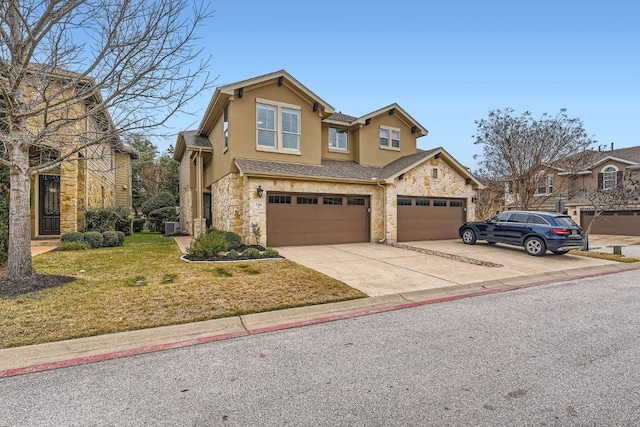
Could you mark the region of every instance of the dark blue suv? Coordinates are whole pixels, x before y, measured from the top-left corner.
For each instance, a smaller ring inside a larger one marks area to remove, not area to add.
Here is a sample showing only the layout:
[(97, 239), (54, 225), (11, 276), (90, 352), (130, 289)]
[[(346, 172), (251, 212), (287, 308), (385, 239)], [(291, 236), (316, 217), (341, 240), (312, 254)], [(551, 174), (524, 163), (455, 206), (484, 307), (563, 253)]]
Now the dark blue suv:
[(485, 240), (490, 244), (501, 243), (522, 246), (529, 255), (542, 256), (548, 250), (557, 255), (566, 254), (569, 250), (582, 248), (585, 243), (583, 230), (568, 215), (550, 212), (532, 211), (505, 211), (487, 220), (478, 222), (468, 222), (462, 225), (459, 230), (459, 235), (466, 244), (474, 244), (478, 240)]

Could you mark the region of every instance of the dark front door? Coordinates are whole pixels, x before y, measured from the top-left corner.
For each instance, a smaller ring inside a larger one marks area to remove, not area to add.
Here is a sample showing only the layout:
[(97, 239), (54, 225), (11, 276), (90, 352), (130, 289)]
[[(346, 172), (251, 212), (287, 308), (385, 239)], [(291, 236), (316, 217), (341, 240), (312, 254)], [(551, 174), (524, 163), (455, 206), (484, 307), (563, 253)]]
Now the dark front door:
[(39, 235), (60, 235), (60, 177), (57, 175), (39, 175)]

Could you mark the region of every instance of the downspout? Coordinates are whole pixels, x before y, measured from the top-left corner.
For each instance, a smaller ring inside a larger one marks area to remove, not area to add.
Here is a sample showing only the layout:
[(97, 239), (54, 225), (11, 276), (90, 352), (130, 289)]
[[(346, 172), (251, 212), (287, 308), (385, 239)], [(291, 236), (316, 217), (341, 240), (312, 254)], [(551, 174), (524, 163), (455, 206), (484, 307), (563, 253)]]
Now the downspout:
[(377, 242), (379, 243), (383, 243), (386, 241), (387, 235), (387, 196), (386, 187), (385, 185), (381, 185), (381, 182), (384, 183), (384, 181), (378, 181), (377, 183), (377, 187), (382, 187), (383, 195), (382, 200), (383, 198), (383, 237), (382, 239)]

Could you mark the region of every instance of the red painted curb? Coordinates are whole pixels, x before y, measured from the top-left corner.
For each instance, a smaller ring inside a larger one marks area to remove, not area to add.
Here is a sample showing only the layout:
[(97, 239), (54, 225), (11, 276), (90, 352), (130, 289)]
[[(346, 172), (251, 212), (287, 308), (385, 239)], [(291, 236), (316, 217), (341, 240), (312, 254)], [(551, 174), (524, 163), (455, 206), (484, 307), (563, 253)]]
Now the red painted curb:
[(452, 295), (420, 301), (409, 302), (386, 307), (374, 308), (356, 312), (339, 314), (277, 325), (240, 332), (214, 335), (188, 340), (166, 343), (126, 350), (41, 364), (0, 371), (0, 378), (4, 378), (14, 376), (91, 363), (154, 352), (167, 350), (246, 336), (335, 321), (415, 307), (457, 300), (467, 298), (511, 291), (549, 284), (618, 273), (640, 269), (640, 265), (620, 270), (603, 271), (564, 277), (559, 277), (516, 285), (506, 285), (500, 288), (493, 288), (456, 295)]

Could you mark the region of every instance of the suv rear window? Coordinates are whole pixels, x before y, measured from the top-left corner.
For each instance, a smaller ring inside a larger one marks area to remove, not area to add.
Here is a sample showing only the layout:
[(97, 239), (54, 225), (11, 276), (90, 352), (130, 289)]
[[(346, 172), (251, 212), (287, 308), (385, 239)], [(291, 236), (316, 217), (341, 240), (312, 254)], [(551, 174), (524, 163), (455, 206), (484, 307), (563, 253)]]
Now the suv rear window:
[(558, 226), (565, 227), (578, 227), (578, 225), (568, 216), (563, 216), (559, 217), (555, 217), (555, 221)]
[(528, 223), (540, 224), (544, 225), (548, 225), (548, 224), (542, 217), (535, 215), (530, 215), (528, 219)]

